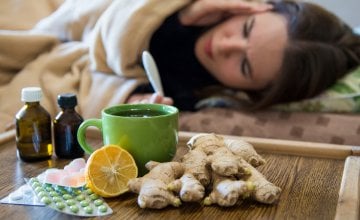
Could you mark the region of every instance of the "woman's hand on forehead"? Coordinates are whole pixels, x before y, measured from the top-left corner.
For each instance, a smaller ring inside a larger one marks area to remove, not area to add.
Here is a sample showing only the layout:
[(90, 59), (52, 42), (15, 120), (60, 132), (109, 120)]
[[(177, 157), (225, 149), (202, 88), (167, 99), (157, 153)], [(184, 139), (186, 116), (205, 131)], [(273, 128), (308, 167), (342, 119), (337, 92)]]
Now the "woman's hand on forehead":
[(179, 13), (179, 19), (182, 24), (185, 25), (205, 26), (214, 24), (220, 21), (229, 16), (238, 14), (242, 14), (247, 15), (270, 10), (273, 7), (269, 4), (262, 3), (256, 2), (250, 2), (242, 0), (198, 0), (183, 9)]

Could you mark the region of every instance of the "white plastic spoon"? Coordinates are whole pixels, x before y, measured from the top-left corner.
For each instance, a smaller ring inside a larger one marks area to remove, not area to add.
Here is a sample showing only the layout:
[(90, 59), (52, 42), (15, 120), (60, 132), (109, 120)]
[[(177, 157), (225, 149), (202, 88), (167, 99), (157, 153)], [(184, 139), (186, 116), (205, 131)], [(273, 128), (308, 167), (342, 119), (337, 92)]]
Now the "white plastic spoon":
[(142, 61), (147, 75), (150, 82), (154, 89), (156, 93), (161, 94), (159, 95), (164, 96), (164, 93), (160, 78), (158, 69), (154, 60), (152, 56), (148, 51), (144, 51), (142, 54)]

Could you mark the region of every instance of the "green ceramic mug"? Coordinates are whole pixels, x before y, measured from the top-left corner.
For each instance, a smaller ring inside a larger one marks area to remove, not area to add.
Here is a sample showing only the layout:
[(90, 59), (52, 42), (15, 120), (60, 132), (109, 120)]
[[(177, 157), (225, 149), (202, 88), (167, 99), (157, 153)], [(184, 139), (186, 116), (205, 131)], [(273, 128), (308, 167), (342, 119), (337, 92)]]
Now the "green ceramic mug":
[(86, 141), (86, 129), (91, 126), (97, 127), (101, 131), (104, 145), (113, 144), (120, 146), (128, 151), (134, 158), (138, 167), (140, 177), (148, 172), (144, 165), (151, 160), (161, 162), (169, 161), (176, 155), (176, 148), (178, 141), (178, 122), (179, 112), (176, 107), (160, 104), (122, 104), (103, 109), (101, 113), (101, 119), (86, 119), (80, 126), (77, 135), (78, 141), (80, 145), (86, 153), (90, 154), (95, 150)]

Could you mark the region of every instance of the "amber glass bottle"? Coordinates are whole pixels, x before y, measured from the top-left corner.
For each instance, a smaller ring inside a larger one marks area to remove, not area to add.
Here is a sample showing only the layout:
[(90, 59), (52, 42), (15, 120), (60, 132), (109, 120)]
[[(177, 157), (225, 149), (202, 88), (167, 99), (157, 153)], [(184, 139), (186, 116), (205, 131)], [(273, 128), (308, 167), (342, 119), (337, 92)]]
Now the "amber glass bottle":
[(84, 153), (77, 140), (77, 131), (80, 125), (83, 121), (83, 118), (76, 112), (75, 108), (77, 104), (77, 99), (75, 94), (68, 93), (58, 95), (58, 104), (61, 110), (55, 118), (54, 121), (54, 136), (55, 152), (58, 158), (65, 158), (69, 159), (81, 157), (85, 154)]
[(28, 87), (22, 89), (21, 100), (26, 103), (15, 116), (16, 124), (16, 142), (18, 154), (21, 159), (28, 162), (44, 160), (51, 158), (53, 150), (52, 143), (51, 117), (49, 113), (40, 105), (40, 101), (42, 97), (42, 92), (41, 88), (37, 87)]

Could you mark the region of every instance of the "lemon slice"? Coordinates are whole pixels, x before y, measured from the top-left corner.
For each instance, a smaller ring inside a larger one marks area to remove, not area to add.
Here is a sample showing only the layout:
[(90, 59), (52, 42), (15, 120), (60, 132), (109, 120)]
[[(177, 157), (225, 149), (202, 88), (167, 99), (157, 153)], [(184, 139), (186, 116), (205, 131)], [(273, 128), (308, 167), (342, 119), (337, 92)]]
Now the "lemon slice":
[(115, 197), (128, 191), (127, 182), (131, 179), (137, 177), (138, 171), (136, 164), (131, 154), (117, 145), (105, 145), (92, 153), (89, 158), (86, 164), (85, 171), (85, 178), (87, 186), (95, 193), (103, 197)]

